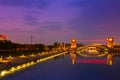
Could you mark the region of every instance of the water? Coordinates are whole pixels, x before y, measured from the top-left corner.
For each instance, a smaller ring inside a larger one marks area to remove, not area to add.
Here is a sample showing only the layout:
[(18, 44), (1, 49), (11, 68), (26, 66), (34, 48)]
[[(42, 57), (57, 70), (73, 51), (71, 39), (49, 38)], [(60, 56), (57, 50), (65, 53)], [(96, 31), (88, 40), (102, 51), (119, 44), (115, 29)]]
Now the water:
[[(106, 59), (106, 57), (96, 58), (88, 58), (77, 56), (76, 61), (79, 61), (74, 64), (71, 63), (71, 57), (68, 55), (63, 57), (63, 56), (52, 59), (38, 64), (33, 66), (17, 72), (13, 74), (7, 76), (0, 80), (119, 80), (120, 78), (120, 57), (114, 57), (113, 64), (112, 66), (111, 64), (111, 66), (104, 63), (98, 63), (100, 62), (96, 63), (98, 62), (95, 63), (90, 61), (91, 62), (85, 62), (85, 61), (94, 60), (101, 60), (105, 61)], [(82, 59), (82, 61), (84, 60), (84, 62), (80, 62)]]

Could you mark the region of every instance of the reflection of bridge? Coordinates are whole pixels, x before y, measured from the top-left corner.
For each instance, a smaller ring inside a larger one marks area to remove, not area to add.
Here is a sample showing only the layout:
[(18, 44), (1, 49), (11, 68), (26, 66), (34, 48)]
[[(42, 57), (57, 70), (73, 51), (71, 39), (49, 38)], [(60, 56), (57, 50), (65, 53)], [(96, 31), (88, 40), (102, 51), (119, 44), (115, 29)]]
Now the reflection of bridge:
[(111, 66), (113, 63), (113, 55), (112, 54), (108, 54), (106, 57), (106, 59), (101, 59), (97, 58), (99, 59), (92, 58), (94, 59), (90, 58), (84, 58), (86, 59), (81, 58), (83, 59), (77, 59), (77, 57), (78, 55), (74, 53), (72, 53), (70, 54), (71, 58), (71, 62), (72, 64), (79, 63), (86, 63), (99, 64), (106, 64)]

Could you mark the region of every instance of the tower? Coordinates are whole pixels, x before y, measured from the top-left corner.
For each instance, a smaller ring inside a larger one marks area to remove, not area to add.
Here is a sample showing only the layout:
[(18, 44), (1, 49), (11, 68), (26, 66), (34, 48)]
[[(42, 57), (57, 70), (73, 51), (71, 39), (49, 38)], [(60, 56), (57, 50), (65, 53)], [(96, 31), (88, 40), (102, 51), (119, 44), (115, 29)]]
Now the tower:
[(31, 42), (30, 40), (31, 44), (32, 45), (33, 40), (33, 36), (31, 34), (30, 38)]
[(76, 48), (76, 38), (72, 38), (71, 41), (71, 48), (74, 49)]
[(109, 48), (113, 48), (114, 43), (114, 39), (112, 38), (107, 38), (107, 47)]

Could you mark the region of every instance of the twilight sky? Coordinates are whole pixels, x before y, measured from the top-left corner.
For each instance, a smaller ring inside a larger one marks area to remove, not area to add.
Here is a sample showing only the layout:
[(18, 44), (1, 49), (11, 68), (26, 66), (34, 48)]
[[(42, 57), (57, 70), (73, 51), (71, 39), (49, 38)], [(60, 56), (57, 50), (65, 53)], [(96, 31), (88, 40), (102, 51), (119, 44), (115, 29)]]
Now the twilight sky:
[(23, 43), (30, 43), (30, 36), (32, 35), (34, 39), (33, 38), (33, 43), (40, 43), (51, 44), (56, 41), (61, 42), (70, 42), (71, 37), (75, 37), (80, 40), (104, 40), (108, 37), (113, 37), (115, 38), (115, 42), (120, 42), (120, 0), (0, 0), (0, 34), (6, 34), (8, 37), (8, 39), (14, 42)]

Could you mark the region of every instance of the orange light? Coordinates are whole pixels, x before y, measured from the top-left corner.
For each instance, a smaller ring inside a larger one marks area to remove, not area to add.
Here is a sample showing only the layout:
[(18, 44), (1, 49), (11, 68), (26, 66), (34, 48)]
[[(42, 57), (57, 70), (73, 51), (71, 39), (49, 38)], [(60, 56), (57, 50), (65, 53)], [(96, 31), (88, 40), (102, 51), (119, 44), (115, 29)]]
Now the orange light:
[(1, 35), (0, 33), (0, 38), (4, 39), (5, 41), (7, 38), (7, 36), (5, 35)]
[(75, 42), (77, 40), (73, 39), (72, 38), (72, 42)]
[(72, 41), (74, 42), (76, 40), (73, 39)]
[(114, 39), (110, 38), (109, 37), (109, 41), (112, 41)]

